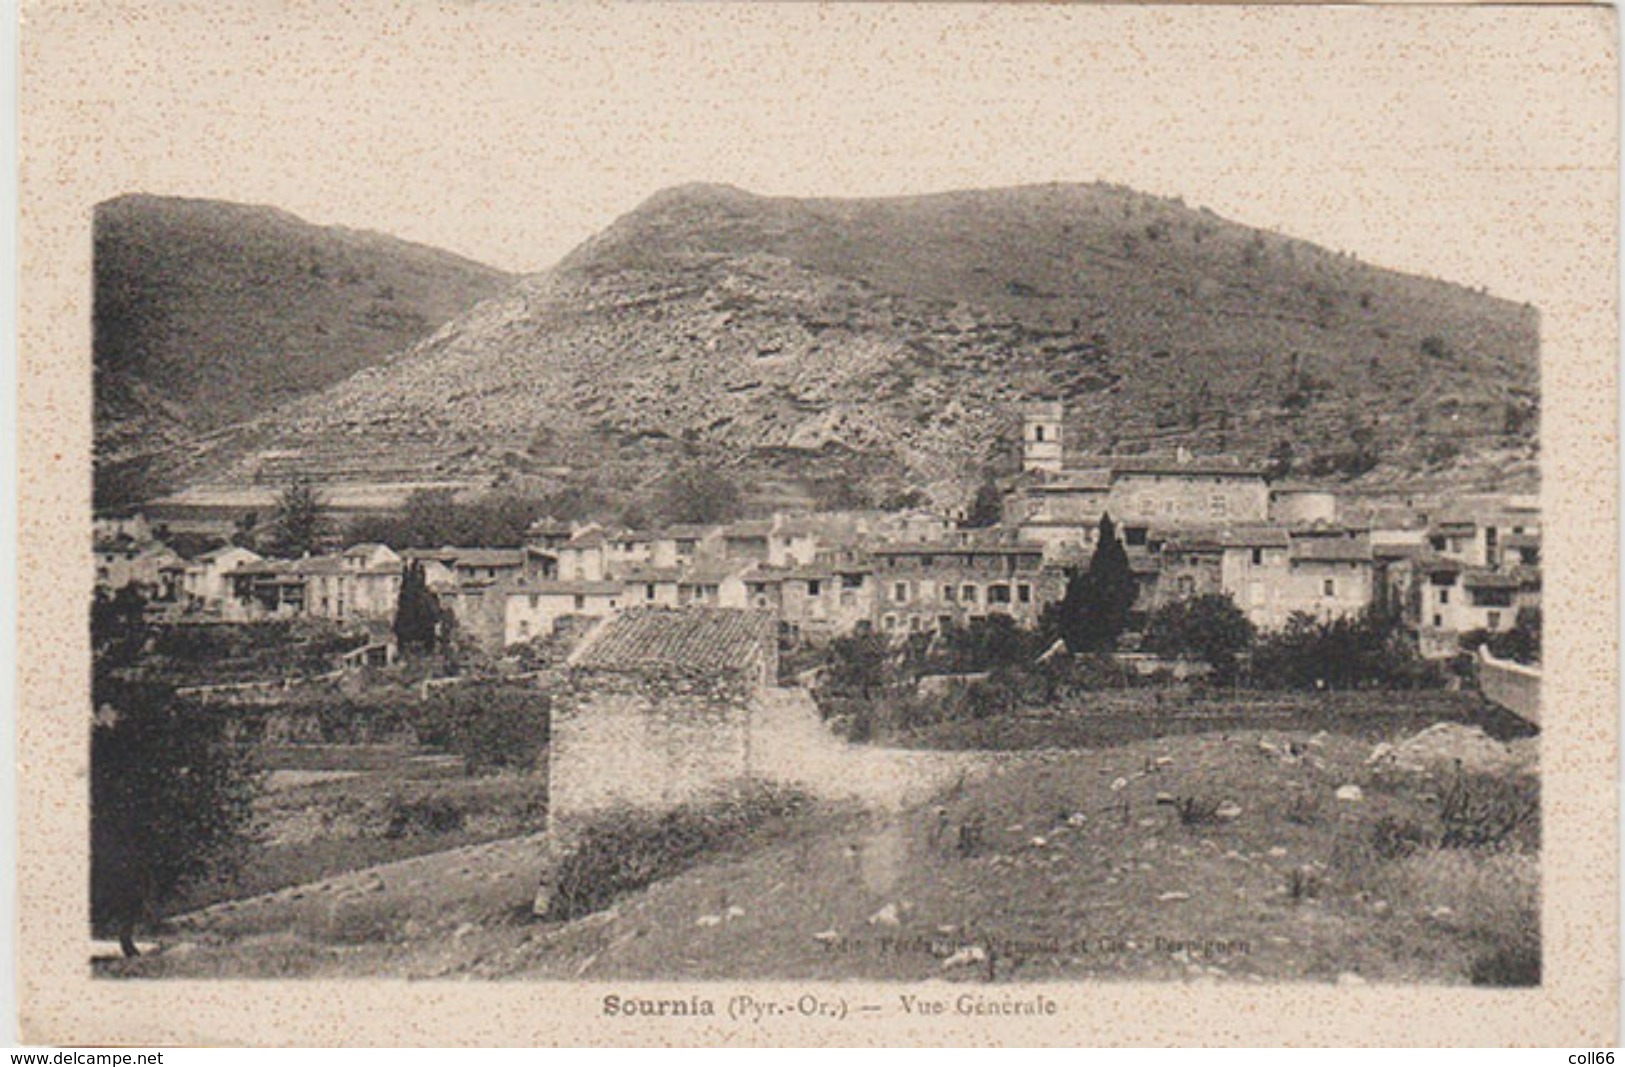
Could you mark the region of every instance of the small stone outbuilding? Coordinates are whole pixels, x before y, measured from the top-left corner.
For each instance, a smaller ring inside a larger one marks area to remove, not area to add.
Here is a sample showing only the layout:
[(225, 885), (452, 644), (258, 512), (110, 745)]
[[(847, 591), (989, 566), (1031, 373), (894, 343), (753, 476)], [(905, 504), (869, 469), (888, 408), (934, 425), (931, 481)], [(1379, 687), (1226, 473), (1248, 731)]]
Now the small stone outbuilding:
[(764, 722), (775, 714), (777, 662), (776, 626), (771, 614), (740, 610), (689, 607), (627, 609), (597, 624), (566, 661), (561, 688), (554, 699), (549, 758), (549, 830), (555, 834), (584, 818), (617, 806), (666, 809), (723, 785), (761, 772)]

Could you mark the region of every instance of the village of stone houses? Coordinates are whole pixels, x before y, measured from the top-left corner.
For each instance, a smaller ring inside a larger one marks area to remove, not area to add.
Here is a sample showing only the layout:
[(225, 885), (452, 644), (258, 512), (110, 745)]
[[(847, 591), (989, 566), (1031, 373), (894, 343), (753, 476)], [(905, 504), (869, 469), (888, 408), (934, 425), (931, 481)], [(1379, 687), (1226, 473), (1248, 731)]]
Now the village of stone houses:
[(866, 979), (966, 987), (1055, 980), (1527, 986), (1541, 982), (1539, 776), (1541, 588), (1536, 313), (1525, 304), (1410, 275), (1116, 186), (1045, 186), (879, 201), (787, 200), (697, 185), (661, 192), (542, 274), (516, 277), (393, 238), (313, 226), (275, 209), (130, 195), (97, 208), (90, 955), (106, 978), (376, 978), (624, 981), (627, 1011), (684, 1008), (636, 998), (639, 980)]

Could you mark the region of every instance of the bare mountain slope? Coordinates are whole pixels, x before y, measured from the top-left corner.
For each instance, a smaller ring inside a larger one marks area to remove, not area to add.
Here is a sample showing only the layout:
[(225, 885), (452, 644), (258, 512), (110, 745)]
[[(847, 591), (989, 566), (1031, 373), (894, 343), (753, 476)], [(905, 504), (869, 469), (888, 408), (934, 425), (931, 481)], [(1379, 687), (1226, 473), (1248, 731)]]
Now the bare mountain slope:
[(182, 446), (194, 436), (259, 416), (277, 405), (321, 389), (410, 346), (479, 300), (508, 289), (513, 277), (450, 254), (378, 234), (312, 225), (280, 210), (222, 202), (133, 195), (98, 204), (94, 217), (96, 422), (100, 496), (118, 496), (152, 453)]
[(463, 315), (400, 359), (365, 371), (227, 439), (191, 463), (190, 479), (276, 482), (298, 472), (326, 480), (450, 478), (505, 482), (572, 478), (628, 488), (689, 453), (737, 467), (753, 487), (802, 483), (839, 472), (875, 497), (903, 485), (924, 485), (942, 500), (961, 499), (988, 465), (1007, 465), (1018, 403), (1041, 393), (1068, 398), (1070, 436), (1078, 448), (1133, 451), (1187, 444), (1199, 451), (1290, 456), (1299, 470), (1363, 475), (1368, 482), (1531, 477), (1539, 377), (1534, 309), (1440, 282), (1386, 271), (1316, 247), (1113, 186), (1045, 186), (881, 200), (766, 199), (724, 186), (688, 186), (662, 192), (569, 255), (558, 267)]

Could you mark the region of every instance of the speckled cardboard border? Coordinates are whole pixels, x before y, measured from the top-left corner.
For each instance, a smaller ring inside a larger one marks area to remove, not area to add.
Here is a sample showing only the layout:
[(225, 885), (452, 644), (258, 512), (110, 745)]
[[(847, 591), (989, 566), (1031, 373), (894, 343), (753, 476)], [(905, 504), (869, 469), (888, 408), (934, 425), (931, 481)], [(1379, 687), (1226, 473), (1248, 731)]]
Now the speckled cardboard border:
[[(1468, 63), (1505, 62), (1507, 90), (1491, 99), (1435, 99), (1437, 107), (1488, 108), (1538, 156), (1497, 155), (1479, 144), (1457, 145), (1460, 166), (1410, 178), (1434, 183), (1447, 236), (1518, 264), (1521, 293), (1543, 312), (1544, 486), (1548, 673), (1544, 743), (1546, 984), (1538, 990), (1489, 992), (1464, 988), (1077, 984), (1046, 987), (1062, 1011), (1045, 1018), (738, 1023), (721, 1019), (629, 1021), (600, 1016), (601, 985), (91, 981), (86, 964), (86, 747), (90, 377), (90, 208), (98, 199), (150, 185), (176, 159), (147, 156), (129, 117), (166, 122), (165, 95), (192, 91), (168, 77), (166, 55), (117, 56), (120, 25), (155, 19), (177, 26), (176, 47), (208, 52), (220, 26), (248, 10), (291, 28), (330, 21), (332, 52), (364, 79), (371, 64), (412, 62), (412, 50), (437, 44), (410, 36), (399, 4), (287, 2), (24, 4), (22, 33), (19, 599), (20, 991), (24, 1040), (85, 1045), (650, 1044), (1267, 1044), (1589, 1045), (1615, 1042), (1617, 993), (1616, 846), (1616, 14), (1599, 6), (1256, 8), (662, 6), (576, 8), (615, 25), (622, 63), (644, 46), (680, 48), (701, 38), (748, 44), (756, 62), (841, 34), (903, 33), (894, 63), (927, 90), (949, 71), (960, 86), (1026, 71), (1054, 79), (1058, 42), (1093, 41), (1084, 59), (1160, 65), (1166, 79), (1248, 80), (1265, 60), (1321, 92), (1330, 54), (1352, 48), (1369, 57), (1363, 78), (1336, 89), (1353, 95), (1377, 85), (1400, 107), (1421, 60), (1435, 76)], [(1246, 166), (1246, 144), (1316, 104), (1313, 93), (1258, 100), (1251, 113), (1164, 120), (1146, 138), (1187, 137), (1213, 151), (1190, 159), (1192, 193), (1222, 157)], [(1453, 189), (1476, 181), (1510, 181), (1527, 190), (1527, 212), (1512, 233), (1464, 215)], [(1348, 122), (1346, 150), (1327, 166), (1400, 166), (1360, 121)], [(566, 47), (572, 23), (555, 9), (459, 5), (474, 32), (489, 18), (553, 20)], [(1073, 121), (1136, 122), (1135, 98), (1081, 101)], [(182, 165), (203, 176), (230, 165), (200, 136)], [(228, 115), (231, 70), (256, 56), (221, 54), (220, 77), (195, 91), (220, 93)], [(1250, 63), (1212, 59), (1218, 39), (1256, 44)], [(695, 50), (695, 78), (732, 53)], [(1390, 204), (1327, 204), (1312, 209), (1381, 212)], [(740, 982), (738, 989), (800, 991), (807, 986)], [(841, 168), (841, 145), (829, 145), (831, 176)], [(969, 153), (995, 151), (989, 138), (962, 146)], [(423, 122), (434, 122), (436, 98), (424, 95)], [(301, 102), (298, 78), (288, 80), (286, 101)], [(1110, 157), (1090, 161), (1090, 171), (1110, 174)], [(300, 121), (323, 121), (316, 105)]]

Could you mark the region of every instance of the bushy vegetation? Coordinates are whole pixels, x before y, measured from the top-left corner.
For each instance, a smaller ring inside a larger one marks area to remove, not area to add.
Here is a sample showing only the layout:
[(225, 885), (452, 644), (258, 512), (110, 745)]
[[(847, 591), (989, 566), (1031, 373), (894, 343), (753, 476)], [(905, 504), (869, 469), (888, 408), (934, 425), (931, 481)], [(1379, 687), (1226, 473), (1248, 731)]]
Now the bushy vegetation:
[(94, 722), (91, 739), (91, 911), (93, 927), (117, 934), (126, 955), (135, 955), (134, 934), (138, 925), (156, 920), (165, 907), (190, 885), (233, 864), (249, 837), (253, 802), (259, 779), (251, 751), (230, 739), (229, 721), (175, 698), (171, 688), (157, 683), (122, 680), (99, 670), (93, 682)]
[(607, 812), (578, 829), (572, 848), (554, 871), (548, 902), (548, 919), (570, 919), (601, 910), (623, 895), (679, 873), (706, 857), (796, 816), (811, 807), (811, 799), (798, 789), (749, 781), (736, 788), (659, 813), (627, 808)]
[(1380, 688), (1403, 689), (1434, 688), (1444, 683), (1443, 671), (1421, 657), (1396, 614), (1375, 605), (1356, 615), (1321, 621), (1302, 613), (1292, 616), (1282, 630), (1265, 635), (1256, 645), (1250, 680), (1256, 686), (1295, 689), (1331, 689)]
[(449, 546), (520, 547), (531, 524), (548, 517), (561, 522), (581, 521), (599, 514), (609, 507), (606, 495), (584, 489), (565, 489), (539, 496), (494, 492), (464, 500), (452, 489), (419, 489), (411, 493), (396, 513), (361, 517), (350, 524), (345, 535), (350, 542), (380, 542), (395, 548), (432, 548)]
[(1538, 665), (1541, 661), (1542, 635), (1542, 611), (1537, 606), (1518, 609), (1513, 628), (1506, 631), (1493, 632), (1481, 630), (1471, 631), (1460, 638), (1460, 646), (1465, 651), (1474, 651), (1480, 646), (1487, 646), (1491, 654), (1502, 659), (1509, 659), (1523, 664)]
[(1147, 624), (1143, 645), (1146, 650), (1162, 656), (1191, 658), (1210, 665), (1218, 682), (1228, 684), (1236, 678), (1240, 658), (1256, 641), (1256, 629), (1227, 594), (1212, 594), (1170, 602), (1153, 612)]

